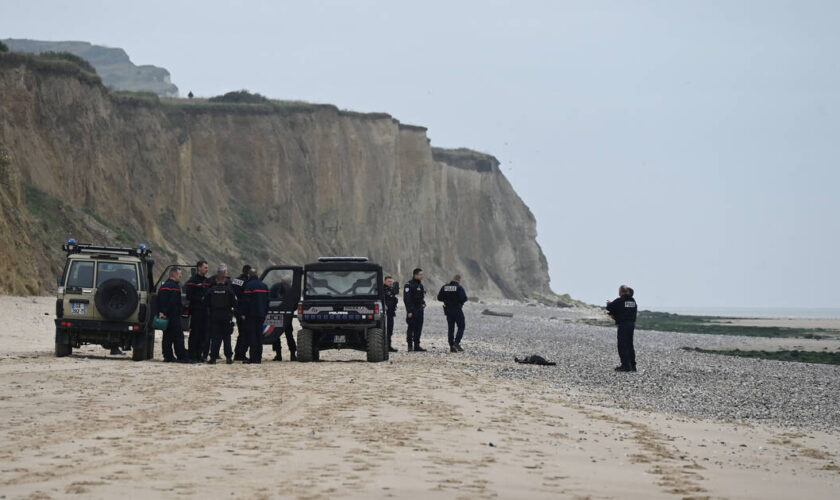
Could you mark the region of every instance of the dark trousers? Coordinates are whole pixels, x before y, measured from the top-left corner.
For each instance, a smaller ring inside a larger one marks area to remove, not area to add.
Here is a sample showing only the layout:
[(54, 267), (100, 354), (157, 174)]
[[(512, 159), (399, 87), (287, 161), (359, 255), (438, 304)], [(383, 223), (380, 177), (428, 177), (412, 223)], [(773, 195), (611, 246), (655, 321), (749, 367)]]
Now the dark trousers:
[(239, 317), (236, 318), (237, 332), (237, 337), (234, 351), (235, 359), (245, 359), (246, 354), (250, 345), (248, 340), (245, 322)]
[(413, 313), (411, 318), (407, 318), (407, 342), (415, 345), (419, 345), (424, 321), (424, 308), (420, 307), (415, 310), (409, 311)]
[[(454, 308), (445, 309), (445, 313), (448, 327), (448, 337), (449, 345), (459, 344), (463, 336), (465, 328), (465, 318), (462, 309)], [(457, 326), (457, 335), (454, 336), (456, 324)]]
[[(169, 322), (166, 330), (164, 330), (161, 343), (164, 360), (172, 360), (177, 359), (182, 360), (187, 359), (188, 355), (187, 351), (184, 345), (184, 337), (180, 314), (173, 317), (169, 317)], [(173, 353), (173, 346), (174, 348), (174, 356)]]
[[(284, 322), (283, 329), (289, 351), (292, 353), (296, 353), (296, 344), (293, 332), (292, 319), (292, 315), (288, 314), (284, 317)], [(278, 340), (272, 344), (274, 352), (281, 353), (282, 342), (280, 337), (278, 335)]]
[(199, 359), (205, 357), (209, 349), (208, 317), (206, 312), (202, 310), (191, 311), (190, 332), (188, 340), (188, 349), (190, 358), (195, 359)]
[(626, 322), (618, 324), (617, 337), (617, 342), (618, 352), (622, 367), (630, 369), (636, 367), (635, 352), (633, 344), (633, 338), (635, 326), (635, 322)]
[(211, 359), (218, 359), (221, 346), (224, 342), (224, 353), (226, 358), (232, 357), (233, 353), (231, 343), (231, 336), (230, 325), (231, 319), (228, 315), (223, 315), (216, 317), (212, 314), (209, 322), (210, 344), (209, 352)]
[(392, 346), (392, 338), (394, 326), (395, 314), (386, 314), (386, 330), (388, 341), (389, 348)]
[(248, 317), (245, 321), (246, 325), (246, 329), (250, 346), (249, 359), (252, 363), (257, 363), (261, 362), (263, 349), (263, 328), (265, 317), (260, 317), (254, 318)]

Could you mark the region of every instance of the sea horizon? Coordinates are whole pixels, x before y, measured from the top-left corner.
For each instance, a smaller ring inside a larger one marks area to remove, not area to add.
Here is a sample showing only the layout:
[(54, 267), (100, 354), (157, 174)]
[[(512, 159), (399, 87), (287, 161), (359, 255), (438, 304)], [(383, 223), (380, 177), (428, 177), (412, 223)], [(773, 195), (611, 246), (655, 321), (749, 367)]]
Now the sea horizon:
[(655, 306), (642, 308), (653, 311), (687, 315), (745, 317), (768, 318), (802, 318), (825, 319), (840, 319), (840, 308), (812, 307), (716, 307), (677, 306)]

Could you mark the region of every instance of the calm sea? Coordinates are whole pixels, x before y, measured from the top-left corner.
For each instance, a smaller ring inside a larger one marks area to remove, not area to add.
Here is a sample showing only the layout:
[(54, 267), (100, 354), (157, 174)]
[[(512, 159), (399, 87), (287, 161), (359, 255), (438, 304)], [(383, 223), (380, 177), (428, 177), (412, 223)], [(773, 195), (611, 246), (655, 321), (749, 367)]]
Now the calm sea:
[(746, 317), (798, 318), (840, 319), (840, 308), (774, 308), (766, 307), (762, 308), (746, 307), (650, 307), (650, 310), (657, 311), (691, 315)]

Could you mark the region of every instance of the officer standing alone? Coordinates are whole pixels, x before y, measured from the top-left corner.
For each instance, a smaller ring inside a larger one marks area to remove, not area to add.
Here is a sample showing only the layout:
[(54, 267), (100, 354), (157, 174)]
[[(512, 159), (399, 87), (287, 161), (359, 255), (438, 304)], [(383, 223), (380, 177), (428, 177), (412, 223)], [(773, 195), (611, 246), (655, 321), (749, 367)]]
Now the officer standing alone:
[(393, 278), (387, 275), (384, 279), (384, 290), (386, 314), (386, 324), (389, 352), (397, 352), (397, 349), (394, 348), (392, 344), (392, 339), (396, 310), (398, 306), (398, 292), (396, 289)]
[(209, 348), (209, 337), (207, 329), (207, 310), (204, 301), (204, 294), (209, 284), (206, 276), (209, 267), (206, 261), (200, 259), (196, 265), (196, 273), (186, 282), (186, 296), (189, 302), (190, 322), (190, 332), (188, 340), (188, 351), (191, 358), (195, 361), (203, 360), (207, 355)]
[(249, 357), (245, 362), (251, 364), (261, 364), (263, 345), (263, 327), (268, 310), (269, 296), (269, 289), (258, 277), (255, 269), (250, 269), (249, 278), (244, 287), (243, 294), (243, 303), (240, 307), (245, 325), (246, 336), (250, 349)]
[(182, 275), (182, 269), (175, 267), (170, 270), (168, 279), (159, 287), (157, 296), (159, 316), (168, 320), (168, 327), (164, 330), (161, 343), (164, 362), (179, 362), (184, 363), (191, 362), (184, 344), (184, 337), (181, 320), (182, 305), (181, 288), (179, 282)]
[[(234, 361), (244, 361), (249, 346), (246, 334), (244, 321), (241, 317), (241, 313), (236, 313), (237, 337), (234, 352)], [(242, 302), (242, 293), (244, 289), (245, 283), (248, 279), (248, 274), (251, 269), (251, 265), (244, 265), (242, 269), (242, 274), (230, 281), (236, 296), (238, 302)]]
[[(437, 300), (444, 302), (444, 312), (447, 320), (448, 330), (448, 340), (450, 347), (450, 352), (463, 352), (460, 343), (464, 333), (465, 327), (465, 319), (462, 308), (467, 301), (467, 295), (460, 283), (461, 279), (461, 275), (455, 275), (450, 283), (442, 286), (437, 296)], [(457, 326), (457, 335), (454, 335), (456, 324)]]
[(612, 301), (607, 301), (607, 310), (613, 318), (617, 325), (617, 346), (621, 364), (614, 371), (629, 372), (636, 372), (636, 367), (635, 352), (633, 344), (633, 339), (638, 306), (633, 296), (633, 290), (625, 285), (621, 285), (618, 292), (620, 297)]
[(222, 342), (224, 343), (224, 352), (227, 364), (231, 364), (233, 353), (231, 345), (231, 331), (230, 327), (233, 317), (233, 313), (237, 306), (235, 293), (224, 271), (219, 271), (216, 276), (213, 285), (206, 290), (205, 303), (208, 308), (208, 316), (210, 339), (209, 364), (215, 364), (219, 357), (219, 353)]
[(424, 319), (425, 297), (425, 290), (422, 283), (423, 277), (423, 270), (417, 267), (413, 272), (413, 278), (405, 285), (403, 299), (407, 315), (406, 321), (408, 325), (407, 334), (408, 351), (421, 352), (427, 351), (420, 346), (420, 339), (422, 332)]

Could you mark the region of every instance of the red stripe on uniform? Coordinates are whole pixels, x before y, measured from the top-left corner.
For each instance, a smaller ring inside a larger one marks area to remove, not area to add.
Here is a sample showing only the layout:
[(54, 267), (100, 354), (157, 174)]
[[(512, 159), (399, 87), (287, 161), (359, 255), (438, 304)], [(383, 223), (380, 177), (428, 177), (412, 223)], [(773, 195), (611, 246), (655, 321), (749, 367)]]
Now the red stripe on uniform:
[(162, 291), (181, 291), (179, 288), (163, 288), (163, 287), (158, 290)]

